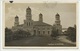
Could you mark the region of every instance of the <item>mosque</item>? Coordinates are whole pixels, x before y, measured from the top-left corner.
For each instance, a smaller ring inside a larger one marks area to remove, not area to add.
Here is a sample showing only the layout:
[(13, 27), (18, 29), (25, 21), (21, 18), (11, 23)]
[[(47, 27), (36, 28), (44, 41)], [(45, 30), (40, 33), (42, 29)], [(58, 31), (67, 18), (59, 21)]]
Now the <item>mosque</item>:
[(39, 20), (37, 21), (32, 20), (32, 15), (31, 11), (32, 11), (30, 7), (29, 6), (26, 10), (26, 19), (25, 19), (23, 24), (19, 24), (19, 17), (17, 16), (15, 16), (15, 20), (14, 25), (12, 28), (12, 31), (16, 31), (20, 29), (25, 30), (23, 31), (27, 31), (31, 33), (31, 35), (39, 35), (46, 36), (50, 36), (53, 28), (54, 26), (58, 31), (60, 35), (62, 32), (62, 27), (60, 19), (60, 15), (57, 13), (55, 16), (55, 24), (54, 22), (53, 26), (47, 23), (43, 22), (43, 14), (41, 12), (39, 15)]

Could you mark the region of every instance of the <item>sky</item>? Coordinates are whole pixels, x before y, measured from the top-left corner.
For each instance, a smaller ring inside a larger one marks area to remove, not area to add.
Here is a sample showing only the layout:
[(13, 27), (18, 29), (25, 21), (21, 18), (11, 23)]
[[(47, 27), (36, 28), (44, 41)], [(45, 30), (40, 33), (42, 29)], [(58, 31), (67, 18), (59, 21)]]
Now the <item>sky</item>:
[(26, 10), (28, 7), (29, 6), (31, 8), (32, 12), (32, 18), (34, 21), (38, 21), (39, 19), (39, 14), (42, 13), (43, 15), (43, 22), (47, 23), (51, 25), (53, 25), (55, 22), (55, 16), (58, 12), (60, 15), (61, 24), (63, 28), (67, 28), (71, 26), (73, 27), (75, 23), (76, 25), (76, 4), (74, 3), (17, 3), (9, 4), (11, 3), (6, 3), (5, 6), (5, 27), (12, 28), (10, 27), (14, 26), (14, 22), (15, 20), (14, 19), (16, 15), (19, 16), (19, 23), (22, 24), (23, 24), (25, 19), (26, 19)]

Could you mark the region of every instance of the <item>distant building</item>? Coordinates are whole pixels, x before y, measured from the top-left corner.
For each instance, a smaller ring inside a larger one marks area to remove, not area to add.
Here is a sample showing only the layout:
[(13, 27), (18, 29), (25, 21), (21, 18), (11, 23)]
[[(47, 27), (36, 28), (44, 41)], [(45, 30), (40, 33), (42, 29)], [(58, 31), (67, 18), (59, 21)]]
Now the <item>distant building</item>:
[[(46, 36), (50, 36), (52, 31), (52, 27), (54, 26), (48, 24), (44, 22), (43, 21), (43, 16), (40, 12), (39, 17), (39, 21), (33, 21), (32, 19), (31, 8), (29, 6), (26, 10), (26, 19), (25, 19), (23, 24), (19, 25), (19, 18), (16, 14), (14, 25), (12, 28), (13, 31), (17, 31), (17, 30), (21, 29), (25, 31), (27, 31), (31, 33), (31, 35), (37, 35)], [(56, 18), (55, 23), (55, 27), (59, 32), (61, 35), (62, 31), (62, 27), (60, 23), (60, 15), (57, 13), (55, 17)]]

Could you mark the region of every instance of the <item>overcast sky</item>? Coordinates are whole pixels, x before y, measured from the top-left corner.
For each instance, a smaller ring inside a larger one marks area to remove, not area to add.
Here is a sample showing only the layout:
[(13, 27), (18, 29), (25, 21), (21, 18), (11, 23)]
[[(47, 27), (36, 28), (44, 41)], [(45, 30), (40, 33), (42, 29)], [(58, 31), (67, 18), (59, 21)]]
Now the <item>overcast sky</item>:
[(38, 21), (39, 19), (39, 14), (42, 13), (43, 15), (43, 22), (45, 22), (51, 25), (53, 25), (55, 21), (55, 16), (58, 12), (60, 14), (60, 18), (62, 27), (65, 28), (69, 27), (70, 26), (74, 26), (75, 23), (76, 25), (76, 4), (74, 3), (65, 3), (67, 4), (63, 3), (17, 3), (9, 4), (11, 3), (6, 3), (5, 6), (5, 27), (12, 28), (10, 27), (14, 26), (14, 19), (17, 14), (19, 16), (19, 20), (20, 24), (23, 24), (25, 19), (26, 19), (25, 14), (26, 16), (26, 8), (29, 6), (31, 8), (32, 12), (32, 18), (34, 21)]

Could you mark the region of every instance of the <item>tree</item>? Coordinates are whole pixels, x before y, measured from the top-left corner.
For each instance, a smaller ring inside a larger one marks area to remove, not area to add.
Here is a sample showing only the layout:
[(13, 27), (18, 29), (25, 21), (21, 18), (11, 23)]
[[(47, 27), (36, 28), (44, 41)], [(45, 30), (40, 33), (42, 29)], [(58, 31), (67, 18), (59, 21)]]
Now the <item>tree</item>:
[(25, 38), (29, 36), (30, 34), (30, 33), (20, 29), (18, 29), (18, 30), (14, 32), (14, 37), (12, 38), (16, 39)]
[(5, 34), (12, 34), (12, 33), (11, 29), (10, 29), (6, 27), (5, 30)]
[(6, 27), (5, 30), (5, 41), (9, 41), (12, 40), (12, 36), (13, 32), (11, 31), (12, 30)]
[(58, 30), (55, 28), (52, 29), (51, 37), (55, 37), (56, 38), (59, 34), (58, 35)]
[(73, 42), (76, 42), (76, 28), (72, 27), (70, 27), (67, 29), (68, 39), (69, 39)]

